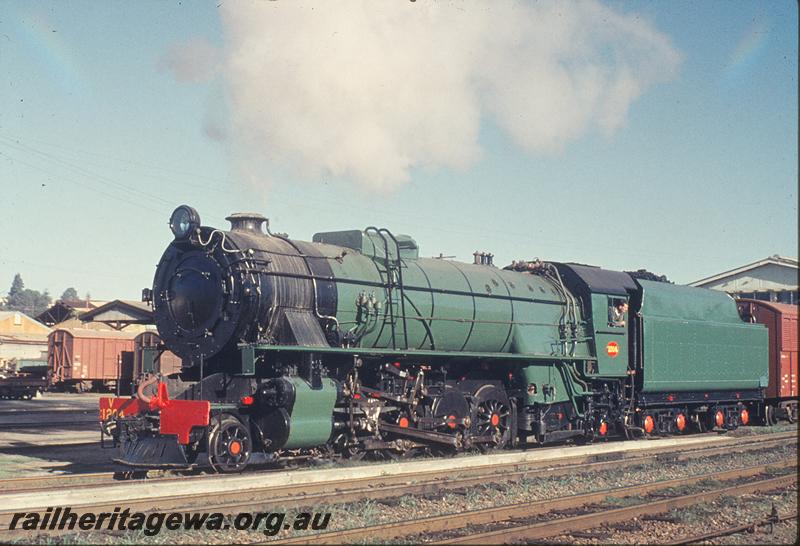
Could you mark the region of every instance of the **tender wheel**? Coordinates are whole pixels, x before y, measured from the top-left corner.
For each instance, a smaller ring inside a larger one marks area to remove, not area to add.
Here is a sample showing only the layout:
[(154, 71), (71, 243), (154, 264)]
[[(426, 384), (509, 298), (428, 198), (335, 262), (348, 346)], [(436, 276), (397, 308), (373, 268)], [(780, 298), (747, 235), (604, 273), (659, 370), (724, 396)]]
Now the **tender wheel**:
[(791, 424), (797, 421), (797, 405), (795, 404), (790, 406), (787, 406), (786, 411), (787, 421)]
[(487, 451), (493, 449), (500, 449), (506, 446), (511, 439), (512, 432), (510, 428), (511, 418), (511, 410), (510, 403), (506, 394), (503, 390), (493, 385), (484, 385), (475, 392), (471, 417), (471, 432), (474, 439), (484, 440), (490, 437), (490, 441), (479, 441), (475, 442), (482, 451)]
[(208, 457), (209, 463), (214, 471), (222, 473), (240, 472), (247, 466), (252, 450), (252, 441), (249, 432), (242, 422), (232, 416), (227, 416), (220, 420), (212, 419), (212, 423), (216, 422), (213, 426), (209, 439)]
[(771, 405), (766, 405), (764, 409), (764, 424), (767, 426), (774, 426), (777, 422), (775, 407)]

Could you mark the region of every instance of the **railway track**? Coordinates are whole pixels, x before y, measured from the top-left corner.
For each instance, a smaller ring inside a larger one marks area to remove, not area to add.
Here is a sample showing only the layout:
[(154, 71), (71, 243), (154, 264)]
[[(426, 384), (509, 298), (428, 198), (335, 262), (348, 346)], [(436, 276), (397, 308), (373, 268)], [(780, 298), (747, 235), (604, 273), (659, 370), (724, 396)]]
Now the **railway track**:
[(662, 543), (665, 546), (675, 546), (695, 543), (715, 538), (747, 532), (752, 532), (761, 527), (771, 526), (786, 521), (799, 518), (796, 512), (794, 513), (776, 514), (759, 521), (754, 522), (741, 525), (731, 526), (710, 532), (705, 533), (682, 536), (674, 540)]
[[(517, 540), (534, 541), (573, 531), (624, 521), (647, 514), (655, 514), (716, 499), (724, 495), (738, 495), (787, 487), (797, 482), (796, 473), (775, 477), (768, 477), (745, 483), (686, 495), (678, 495), (625, 507), (605, 510), (601, 509), (577, 516), (558, 517), (559, 512), (578, 509), (605, 501), (608, 497), (629, 498), (694, 485), (703, 480), (713, 481), (736, 480), (761, 476), (776, 468), (789, 469), (797, 465), (796, 459), (786, 459), (779, 464), (761, 465), (639, 485), (605, 490), (590, 493), (464, 512), (340, 531), (336, 531), (279, 540), (279, 544), (339, 544), (378, 539), (387, 540), (423, 535), (427, 536), (469, 530), (468, 534), (442, 539), (434, 543), (447, 544), (490, 544), (505, 543)], [(477, 533), (470, 527), (497, 524), (511, 526)], [(555, 518), (526, 524), (517, 522), (542, 517), (542, 514), (554, 514)]]
[(0, 431), (11, 430), (25, 431), (30, 429), (81, 428), (91, 427), (99, 430), (99, 420), (97, 410), (72, 409), (68, 410), (40, 410), (32, 411), (22, 410), (0, 411)]
[(45, 422), (19, 423), (0, 423), (0, 431), (7, 431), (26, 432), (32, 429), (60, 429), (99, 430), (98, 420), (96, 418), (92, 419), (68, 420)]
[[(95, 433), (87, 434), (86, 431), (79, 431), (80, 437), (67, 437), (60, 440), (49, 439), (43, 443), (35, 443), (29, 442), (27, 438), (22, 440), (14, 440), (0, 443), (0, 454), (7, 455), (23, 455), (33, 457), (46, 457), (48, 458), (57, 457), (64, 454), (65, 450), (69, 452), (79, 452), (83, 450), (99, 448), (99, 433)], [(0, 491), (4, 490), (0, 479)]]
[[(167, 477), (129, 483), (112, 484), (117, 493), (99, 502), (82, 503), (62, 498), (61, 504), (69, 504), (75, 510), (101, 512), (123, 503), (133, 511), (220, 511), (224, 512), (251, 511), (255, 506), (267, 504), (287, 508), (343, 503), (369, 499), (387, 499), (409, 495), (421, 495), (468, 488), (491, 483), (502, 483), (534, 477), (541, 478), (639, 466), (661, 461), (690, 460), (738, 451), (743, 452), (766, 449), (794, 443), (796, 435), (789, 433), (734, 439), (697, 441), (688, 445), (658, 446), (633, 452), (620, 451), (591, 455), (576, 455), (557, 460), (532, 461), (501, 464), (469, 465), (469, 457), (451, 461), (467, 463), (467, 467), (420, 471), (418, 465), (406, 464), (408, 470), (385, 475), (374, 470), (404, 465), (373, 465), (373, 470), (366, 476), (323, 481), (298, 480), (280, 485), (269, 485), (243, 490), (237, 488), (213, 493), (214, 503), (209, 505), (209, 495), (199, 495), (189, 485), (220, 482), (220, 476)], [(21, 496), (47, 493), (49, 500), (56, 482), (68, 478), (59, 485), (72, 493), (77, 492), (88, 498), (94, 498), (108, 487), (113, 473), (97, 473), (89, 475), (20, 478), (0, 481), (0, 488), (10, 494), (0, 495), (0, 503), (13, 508), (0, 514), (0, 541), (4, 538), (11, 512), (21, 507), (27, 510), (44, 507), (29, 504), (23, 507), (18, 502)], [(168, 485), (180, 479), (184, 494), (162, 496), (147, 485)], [(251, 481), (275, 476), (276, 471), (266, 472), (248, 473), (246, 478)], [(359, 471), (359, 467), (341, 470)], [(300, 474), (277, 471), (284, 475)]]
[[(796, 438), (795, 432), (788, 432), (740, 438), (732, 438), (728, 441), (714, 441), (710, 445), (692, 444), (687, 446), (657, 447), (639, 452), (627, 453), (622, 450), (604, 454), (568, 456), (555, 463), (551, 460), (540, 462), (493, 464), (458, 470), (459, 476), (465, 478), (471, 475), (485, 478), (489, 474), (496, 475), (498, 481), (516, 479), (542, 467), (557, 467), (572, 471), (580, 465), (592, 464), (594, 468), (606, 468), (623, 463), (628, 466), (672, 460), (689, 460), (696, 457), (705, 457), (737, 451), (742, 452), (766, 449), (784, 444)], [(78, 474), (38, 475), (6, 479), (0, 479), (0, 492), (30, 493), (65, 488), (100, 486), (114, 483), (118, 485), (142, 483), (145, 479), (134, 479), (127, 482), (118, 481), (116, 472), (95, 472)], [(219, 475), (169, 475), (146, 478), (147, 483), (166, 482), (178, 480), (219, 480)], [(255, 479), (277, 472), (288, 472), (285, 468), (254, 471), (247, 473)], [(426, 478), (430, 480), (441, 480), (448, 475), (434, 470)], [(470, 457), (463, 457), (463, 462), (468, 462)], [(719, 438), (715, 434), (710, 438)], [(452, 473), (452, 469), (443, 472)], [(402, 479), (404, 475), (400, 474), (398, 478)], [(352, 478), (347, 483), (354, 483)]]
[[(515, 463), (475, 467), (458, 471), (462, 478), (472, 474), (483, 478), (488, 474), (498, 474), (497, 479), (504, 479), (504, 475), (511, 476), (515, 479), (536, 469), (541, 469), (542, 465), (572, 470), (581, 465), (594, 464), (593, 468), (607, 468), (611, 466), (634, 466), (658, 461), (673, 460), (688, 460), (695, 457), (708, 457), (733, 451), (744, 452), (766, 449), (783, 444), (797, 437), (795, 433), (779, 433), (743, 438), (731, 438), (732, 446), (727, 442), (716, 442), (706, 446), (694, 444), (686, 446), (660, 447), (627, 455), (622, 451), (605, 454), (565, 457), (556, 463), (551, 461), (524, 463)], [(79, 474), (63, 474), (43, 476), (27, 476), (18, 478), (0, 479), (0, 492), (29, 493), (51, 491), (55, 488), (83, 489), (98, 485), (121, 484), (121, 479), (118, 472), (92, 472)], [(184, 475), (172, 475), (144, 478), (133, 478), (123, 483), (135, 484), (147, 481), (148, 483), (193, 480), (215, 480), (221, 478), (217, 475)], [(277, 472), (287, 472), (285, 468), (253, 471), (249, 473), (255, 479)], [(433, 471), (427, 476), (427, 480), (442, 480), (448, 476), (444, 472)], [(462, 458), (467, 463), (469, 457)], [(351, 478), (347, 483), (354, 483)], [(718, 438), (715, 434), (710, 438)]]

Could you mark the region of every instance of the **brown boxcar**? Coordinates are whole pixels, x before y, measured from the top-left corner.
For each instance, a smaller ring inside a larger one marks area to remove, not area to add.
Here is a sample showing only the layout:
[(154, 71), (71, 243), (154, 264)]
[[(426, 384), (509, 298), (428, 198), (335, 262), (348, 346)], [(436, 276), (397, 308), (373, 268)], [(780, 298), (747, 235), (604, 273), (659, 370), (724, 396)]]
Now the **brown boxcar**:
[[(161, 339), (155, 331), (146, 331), (137, 335), (134, 341), (135, 352), (134, 359), (133, 375), (136, 377), (142, 373), (142, 349), (145, 347), (153, 347), (161, 344)], [(160, 365), (159, 372), (164, 375), (170, 375), (181, 371), (182, 363), (181, 359), (176, 355), (169, 351), (164, 351), (161, 355), (159, 361)]]
[(780, 416), (794, 422), (797, 418), (798, 376), (798, 306), (743, 298), (739, 303), (739, 310), (743, 319), (767, 325), (769, 335), (769, 380), (766, 392), (766, 403), (764, 420), (772, 425)]
[(133, 351), (135, 333), (81, 329), (56, 329), (48, 336), (48, 371), (50, 384), (62, 387), (71, 387), (80, 391), (89, 388), (115, 388), (119, 376), (122, 362), (122, 352)]

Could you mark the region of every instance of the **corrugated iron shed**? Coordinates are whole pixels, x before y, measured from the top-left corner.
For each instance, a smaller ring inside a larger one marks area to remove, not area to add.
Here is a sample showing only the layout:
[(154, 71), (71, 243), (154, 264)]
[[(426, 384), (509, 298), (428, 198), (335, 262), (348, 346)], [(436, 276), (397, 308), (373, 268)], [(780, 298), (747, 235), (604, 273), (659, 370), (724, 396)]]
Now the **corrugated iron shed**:
[(121, 330), (133, 324), (146, 325), (154, 323), (152, 308), (146, 303), (129, 300), (114, 300), (87, 312), (80, 314), (78, 318), (84, 322), (96, 322), (103, 323), (117, 330)]

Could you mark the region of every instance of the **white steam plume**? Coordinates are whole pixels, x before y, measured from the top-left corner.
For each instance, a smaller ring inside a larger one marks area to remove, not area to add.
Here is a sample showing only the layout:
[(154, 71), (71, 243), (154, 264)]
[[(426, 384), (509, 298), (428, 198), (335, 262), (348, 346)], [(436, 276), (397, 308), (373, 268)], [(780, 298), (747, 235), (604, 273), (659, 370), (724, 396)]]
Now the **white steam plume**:
[(624, 124), (630, 104), (653, 84), (673, 76), (681, 59), (668, 38), (636, 15), (619, 13), (595, 1), (518, 2), (391, 2), (366, 1), (297, 3), (249, 1), (223, 3), (221, 7), (226, 43), (220, 64), (229, 97), (230, 135), (249, 161), (263, 160), (298, 171), (302, 177), (329, 174), (352, 178), (375, 190), (391, 190), (409, 179), (409, 169), (422, 166), (465, 168), (480, 158), (479, 131), (482, 120), (494, 122), (525, 150), (535, 153), (555, 153), (569, 142), (595, 129), (608, 136)]

